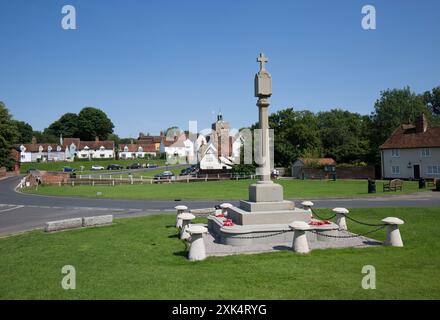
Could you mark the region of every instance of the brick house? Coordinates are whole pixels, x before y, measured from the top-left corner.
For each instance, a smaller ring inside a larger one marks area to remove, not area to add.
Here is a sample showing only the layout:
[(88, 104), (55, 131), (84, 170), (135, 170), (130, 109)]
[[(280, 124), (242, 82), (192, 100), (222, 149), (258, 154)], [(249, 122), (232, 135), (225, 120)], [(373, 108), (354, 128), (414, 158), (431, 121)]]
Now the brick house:
[(417, 179), (422, 178), (429, 179), (440, 178), (440, 127), (435, 127), (429, 128), (426, 117), (424, 114), (416, 120), (415, 125), (403, 125), (396, 129), (392, 134), (380, 147), (382, 177), (386, 179), (398, 178), (403, 179)]

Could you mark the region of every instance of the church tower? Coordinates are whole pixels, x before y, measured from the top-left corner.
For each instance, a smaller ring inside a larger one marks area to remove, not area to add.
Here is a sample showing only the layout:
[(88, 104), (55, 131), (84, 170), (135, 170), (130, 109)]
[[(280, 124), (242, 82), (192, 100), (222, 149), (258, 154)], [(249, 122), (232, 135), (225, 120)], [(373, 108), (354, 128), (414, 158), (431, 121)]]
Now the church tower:
[(220, 112), (217, 116), (217, 121), (212, 124), (212, 136), (214, 145), (218, 151), (218, 156), (230, 157), (230, 138), (229, 136), (230, 132), (230, 128), (229, 123), (223, 120), (223, 116)]

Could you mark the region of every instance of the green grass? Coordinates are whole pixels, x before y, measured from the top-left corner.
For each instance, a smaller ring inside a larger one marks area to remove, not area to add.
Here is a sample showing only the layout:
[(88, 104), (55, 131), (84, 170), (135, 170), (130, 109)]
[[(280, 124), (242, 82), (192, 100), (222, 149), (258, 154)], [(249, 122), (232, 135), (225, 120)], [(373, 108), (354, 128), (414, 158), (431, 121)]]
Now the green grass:
[(91, 171), (91, 165), (99, 165), (107, 168), (108, 165), (113, 164), (117, 164), (122, 165), (125, 170), (125, 167), (134, 163), (146, 164), (147, 163), (161, 165), (165, 165), (166, 160), (158, 159), (139, 159), (127, 160), (105, 159), (93, 159), (90, 161), (76, 161), (72, 162), (62, 161), (56, 162), (34, 163), (25, 163), (21, 164), (20, 171), (22, 173), (26, 173), (28, 169), (33, 169), (49, 171), (62, 171), (65, 166), (74, 168), (77, 170), (77, 174), (81, 174), (80, 169), (81, 166), (84, 166), (83, 174), (90, 173), (94, 173), (113, 172), (111, 171), (104, 170), (100, 171)]
[[(160, 215), (148, 217), (125, 219), (117, 219), (114, 225), (107, 227), (84, 229), (48, 234), (38, 231), (12, 237), (0, 239), (0, 299), (440, 299), (440, 283), (437, 279), (440, 262), (440, 246), (438, 238), (440, 208), (398, 208), (376, 209), (351, 209), (351, 216), (373, 223), (386, 216), (396, 216), (402, 218), (406, 223), (400, 228), (405, 248), (384, 247), (363, 249), (338, 249), (316, 250), (307, 255), (299, 255), (289, 251), (251, 255), (242, 255), (223, 257), (211, 257), (204, 261), (191, 262), (186, 259), (186, 245), (176, 237), (175, 215)], [(62, 290), (61, 285), (63, 265), (74, 265), (77, 276), (77, 290)], [(377, 281), (375, 290), (365, 290), (361, 288), (362, 270), (363, 265), (373, 265), (376, 269)], [(349, 222), (349, 228), (357, 233), (371, 229), (367, 227), (359, 227)], [(384, 240), (385, 234), (383, 230), (372, 236), (379, 240)], [(327, 215), (327, 211), (320, 210), (321, 215)]]
[[(138, 199), (196, 199), (231, 200), (246, 199), (248, 196), (248, 186), (255, 181), (252, 180), (229, 180), (225, 181), (221, 181), (181, 183), (161, 184), (128, 185), (106, 186), (78, 186), (74, 187), (68, 186), (40, 186), (37, 191), (33, 188), (23, 190), (26, 192), (46, 195), (66, 196), (87, 197), (96, 197), (96, 192), (102, 192), (101, 198)], [(294, 199), (311, 198), (309, 199), (336, 197), (358, 197), (375, 195), (376, 196), (391, 195), (418, 192), (418, 187), (417, 182), (404, 181), (404, 191), (392, 192), (382, 192), (383, 181), (376, 181), (377, 194), (367, 194), (367, 180), (339, 180), (335, 181), (329, 180), (278, 180), (277, 183), (280, 183), (284, 188), (284, 197), (288, 199)]]

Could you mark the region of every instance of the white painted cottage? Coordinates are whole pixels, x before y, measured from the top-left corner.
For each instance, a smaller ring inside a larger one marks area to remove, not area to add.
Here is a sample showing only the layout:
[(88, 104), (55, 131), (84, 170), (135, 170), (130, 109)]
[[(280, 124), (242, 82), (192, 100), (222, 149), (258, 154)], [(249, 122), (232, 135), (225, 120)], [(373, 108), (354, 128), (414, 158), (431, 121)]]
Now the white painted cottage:
[(391, 136), (380, 146), (381, 160), (382, 177), (388, 179), (398, 178), (403, 179), (417, 179), (422, 178), (429, 179), (440, 178), (440, 127), (436, 127), (428, 128), (427, 117), (423, 115), (416, 120), (415, 125), (403, 125), (395, 130)]

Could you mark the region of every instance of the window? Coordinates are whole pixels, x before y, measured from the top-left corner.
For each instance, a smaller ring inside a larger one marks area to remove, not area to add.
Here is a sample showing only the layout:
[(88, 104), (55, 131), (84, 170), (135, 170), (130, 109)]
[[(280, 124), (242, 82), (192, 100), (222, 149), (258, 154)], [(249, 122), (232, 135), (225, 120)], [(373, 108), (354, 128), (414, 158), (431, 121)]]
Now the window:
[(398, 166), (392, 166), (392, 174), (395, 175), (399, 175), (400, 173), (400, 167)]
[(421, 152), (421, 157), (429, 157), (431, 156), (430, 149), (428, 148), (424, 148), (426, 149), (422, 149)]
[(440, 165), (428, 165), (427, 170), (427, 174), (432, 174), (436, 175), (440, 173)]
[(392, 149), (392, 157), (399, 157), (400, 155), (400, 150), (398, 149)]

